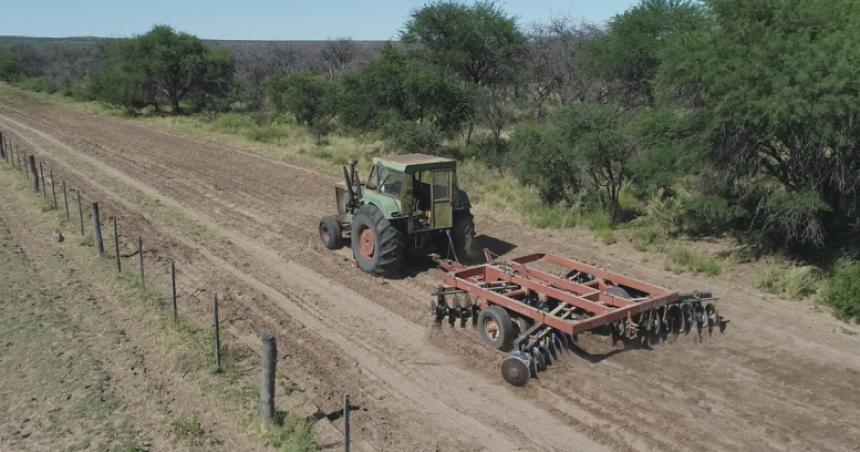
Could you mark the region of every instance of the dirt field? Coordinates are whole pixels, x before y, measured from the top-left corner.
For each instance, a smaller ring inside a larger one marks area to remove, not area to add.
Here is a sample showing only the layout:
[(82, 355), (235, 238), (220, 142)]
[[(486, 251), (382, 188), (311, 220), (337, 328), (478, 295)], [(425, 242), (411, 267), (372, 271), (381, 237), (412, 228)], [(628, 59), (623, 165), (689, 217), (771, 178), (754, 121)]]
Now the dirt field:
[(80, 113), (2, 86), (0, 90), (0, 129), (40, 155), (88, 195), (122, 212), (121, 221), (153, 243), (153, 255), (175, 256), (183, 270), (183, 291), (205, 289), (189, 307), (199, 316), (207, 315), (207, 289), (225, 293), (224, 310), (231, 330), (249, 337), (268, 327), (286, 344), (287, 356), (280, 369), (326, 412), (338, 409), (341, 390), (348, 390), (359, 409), (353, 415), (352, 433), (372, 450), (798, 450), (827, 451), (860, 450), (860, 328), (843, 324), (812, 305), (764, 297), (752, 288), (753, 277), (742, 267), (715, 279), (670, 274), (655, 256), (638, 253), (625, 243), (595, 246), (586, 232), (529, 229), (512, 220), (477, 211), (477, 228), (484, 241), (513, 256), (533, 251), (552, 251), (679, 290), (706, 289), (721, 297), (720, 312), (730, 321), (725, 333), (699, 342), (688, 336), (650, 350), (608, 350), (604, 344), (595, 344), (595, 354), (569, 354), (524, 389), (511, 388), (500, 379), (498, 367), (504, 355), (484, 347), (471, 329), (432, 328), (429, 292), (438, 284), (440, 272), (418, 264), (404, 280), (385, 280), (364, 275), (355, 266), (348, 251), (328, 252), (317, 242), (318, 216), (331, 210), (336, 172), (321, 172), (214, 143), (167, 134), (123, 120)]

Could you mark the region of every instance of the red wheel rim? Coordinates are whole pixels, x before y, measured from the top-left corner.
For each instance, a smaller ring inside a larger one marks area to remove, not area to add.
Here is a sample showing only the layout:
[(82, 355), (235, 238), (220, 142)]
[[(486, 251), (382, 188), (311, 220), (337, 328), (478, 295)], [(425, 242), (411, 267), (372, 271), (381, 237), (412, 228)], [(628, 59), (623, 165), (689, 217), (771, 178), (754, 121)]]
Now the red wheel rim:
[(361, 233), (359, 238), (360, 244), (359, 249), (360, 253), (364, 258), (368, 259), (372, 259), (374, 255), (375, 251), (375, 235), (373, 231), (369, 228), (365, 228)]

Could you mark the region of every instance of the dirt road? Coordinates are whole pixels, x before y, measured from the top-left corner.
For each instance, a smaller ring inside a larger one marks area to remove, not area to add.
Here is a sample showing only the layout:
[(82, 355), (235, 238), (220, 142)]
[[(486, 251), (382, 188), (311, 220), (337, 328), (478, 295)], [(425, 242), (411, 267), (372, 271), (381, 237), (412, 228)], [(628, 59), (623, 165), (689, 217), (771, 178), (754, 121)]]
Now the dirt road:
[[(439, 271), (419, 266), (403, 280), (383, 280), (360, 273), (347, 250), (331, 253), (318, 244), (316, 227), (319, 216), (332, 209), (334, 175), (254, 155), (231, 147), (163, 133), (123, 120), (85, 114), (0, 86), (0, 129), (39, 154), (90, 195), (123, 211), (124, 219), (167, 255), (178, 256), (188, 282), (198, 288), (216, 287), (229, 294), (223, 305), (232, 329), (250, 336), (267, 326), (286, 342), (289, 356), (282, 369), (324, 410), (336, 410), (341, 390), (348, 390), (359, 407), (352, 430), (366, 445), (379, 450), (792, 450), (858, 450), (860, 442), (860, 338), (857, 327), (847, 326), (805, 304), (762, 298), (748, 284), (749, 275), (733, 272), (721, 278), (699, 278), (673, 275), (624, 244), (596, 247), (582, 232), (527, 229), (511, 220), (477, 212), (477, 228), (490, 241), (511, 243), (511, 256), (543, 249), (571, 256), (680, 290), (709, 289), (722, 297), (721, 311), (731, 321), (725, 334), (699, 342), (687, 337), (656, 348), (566, 357), (523, 390), (506, 386), (497, 373), (502, 354), (484, 348), (470, 329), (434, 329), (428, 311), (430, 290), (438, 284)], [(206, 302), (193, 305), (203, 316)]]

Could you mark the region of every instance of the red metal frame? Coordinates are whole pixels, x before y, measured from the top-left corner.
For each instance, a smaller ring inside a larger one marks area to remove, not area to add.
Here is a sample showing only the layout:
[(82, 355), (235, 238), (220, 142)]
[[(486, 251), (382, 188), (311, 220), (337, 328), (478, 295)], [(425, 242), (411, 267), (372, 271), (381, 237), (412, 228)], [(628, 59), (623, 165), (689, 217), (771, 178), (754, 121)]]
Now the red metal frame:
[[(465, 291), (477, 299), (476, 304), (482, 308), (495, 304), (531, 319), (538, 324), (547, 325), (568, 335), (575, 335), (620, 320), (628, 319), (635, 315), (679, 300), (679, 294), (674, 291), (569, 259), (547, 254), (532, 254), (506, 261), (491, 261), (489, 254), (487, 264), (465, 267), (450, 261), (443, 261), (439, 264), (448, 271), (443, 279), (446, 286)], [(543, 262), (562, 268), (566, 273), (575, 271), (590, 275), (593, 279), (581, 284), (539, 269), (531, 264)], [(560, 304), (552, 313), (534, 307), (523, 300), (530, 294), (535, 294), (539, 297), (557, 300)], [(612, 286), (619, 286), (638, 295), (635, 299), (619, 298), (605, 291)], [(508, 282), (519, 287), (503, 293), (489, 289), (483, 286), (493, 282)], [(565, 311), (564, 317), (555, 313)], [(575, 312), (574, 317), (568, 314)]]

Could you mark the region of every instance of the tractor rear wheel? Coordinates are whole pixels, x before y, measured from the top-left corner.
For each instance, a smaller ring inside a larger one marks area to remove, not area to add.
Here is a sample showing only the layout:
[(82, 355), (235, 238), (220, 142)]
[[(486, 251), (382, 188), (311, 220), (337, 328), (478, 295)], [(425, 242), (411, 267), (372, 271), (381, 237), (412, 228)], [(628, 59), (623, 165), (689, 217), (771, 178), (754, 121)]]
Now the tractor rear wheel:
[(319, 230), (320, 238), (325, 247), (330, 250), (340, 249), (344, 243), (339, 223), (334, 216), (328, 216), (321, 219), (319, 225)]
[(511, 319), (506, 310), (498, 306), (491, 306), (481, 310), (478, 316), (477, 323), (478, 331), (481, 339), (491, 347), (503, 351), (508, 351), (512, 350), (514, 340), (516, 339), (516, 331)]
[(351, 244), (357, 265), (364, 271), (371, 274), (383, 276), (395, 276), (401, 273), (404, 256), (405, 244), (402, 233), (383, 216), (379, 209), (372, 205), (365, 205), (358, 209), (354, 215), (351, 232)]
[(455, 251), (458, 259), (464, 262), (468, 262), (474, 259), (476, 255), (475, 244), (475, 230), (474, 219), (471, 213), (467, 210), (463, 211), (455, 212), (454, 217), (454, 225), (452, 231), (452, 239)]

